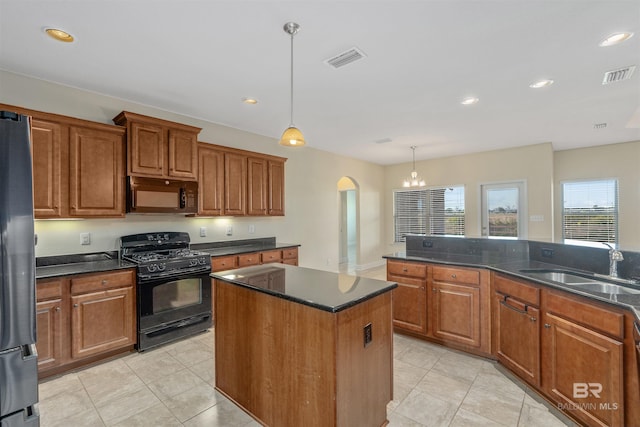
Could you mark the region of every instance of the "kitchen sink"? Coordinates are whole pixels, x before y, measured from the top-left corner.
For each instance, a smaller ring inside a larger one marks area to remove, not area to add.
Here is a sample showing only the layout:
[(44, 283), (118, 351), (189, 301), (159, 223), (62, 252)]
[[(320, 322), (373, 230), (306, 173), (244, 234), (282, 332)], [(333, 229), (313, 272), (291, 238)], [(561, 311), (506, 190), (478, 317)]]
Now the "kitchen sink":
[(546, 269), (524, 269), (519, 271), (532, 277), (544, 280), (558, 282), (576, 289), (587, 291), (616, 295), (631, 295), (640, 294), (640, 289), (632, 288), (604, 281), (590, 275), (566, 270)]
[(585, 284), (598, 283), (602, 283), (602, 281), (596, 279), (579, 273), (561, 270), (535, 269), (524, 269), (519, 271), (533, 277), (545, 280), (553, 281), (569, 285)]
[(627, 295), (640, 294), (640, 290), (634, 289), (629, 288), (618, 285), (605, 283), (601, 282), (591, 283), (577, 284), (573, 286), (576, 288), (582, 290), (608, 294), (623, 295)]

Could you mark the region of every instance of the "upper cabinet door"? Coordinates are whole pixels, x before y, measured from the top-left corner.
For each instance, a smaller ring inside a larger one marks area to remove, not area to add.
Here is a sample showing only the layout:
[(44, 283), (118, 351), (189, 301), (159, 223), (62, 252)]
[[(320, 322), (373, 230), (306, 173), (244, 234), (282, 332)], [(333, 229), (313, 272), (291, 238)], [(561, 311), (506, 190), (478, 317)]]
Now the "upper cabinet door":
[(110, 216), (124, 216), (124, 167), (123, 163), (124, 137), (124, 132), (85, 128), (72, 126), (70, 130), (70, 205), (69, 212), (71, 217)]
[(263, 159), (249, 157), (247, 161), (248, 174), (247, 177), (247, 215), (267, 215), (267, 182), (268, 178), (267, 171), (267, 160)]
[(208, 147), (207, 144), (199, 144), (199, 193), (199, 215), (208, 215), (217, 216), (223, 214), (224, 190), (224, 152)]
[(172, 177), (185, 178), (196, 180), (198, 176), (198, 158), (197, 133), (174, 129), (169, 129), (168, 134), (168, 148), (169, 166), (168, 175)]
[(128, 155), (128, 173), (132, 175), (159, 177), (166, 175), (166, 152), (165, 133), (162, 126), (146, 123), (132, 122), (130, 128)]
[(285, 175), (285, 165), (284, 161), (275, 161), (269, 160), (268, 165), (268, 215), (275, 216), (285, 216), (285, 181), (284, 183)]
[(246, 214), (246, 199), (247, 177), (247, 156), (231, 153), (225, 153), (225, 163), (224, 212), (225, 215), (236, 215), (241, 216)]
[(66, 213), (62, 211), (68, 197), (66, 172), (68, 165), (67, 127), (56, 123), (33, 118), (31, 124), (33, 173), (34, 203), (34, 214), (36, 218), (52, 218), (61, 217)]

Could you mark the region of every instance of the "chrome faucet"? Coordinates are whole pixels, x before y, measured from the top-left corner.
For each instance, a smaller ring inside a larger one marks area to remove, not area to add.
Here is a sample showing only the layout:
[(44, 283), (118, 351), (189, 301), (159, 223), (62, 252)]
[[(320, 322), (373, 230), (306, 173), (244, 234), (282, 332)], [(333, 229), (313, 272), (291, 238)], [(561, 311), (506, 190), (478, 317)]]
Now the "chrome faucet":
[(609, 262), (610, 260), (609, 276), (614, 278), (618, 277), (617, 267), (617, 263), (624, 260), (622, 252), (613, 248), (612, 246), (605, 242), (601, 242), (609, 248)]

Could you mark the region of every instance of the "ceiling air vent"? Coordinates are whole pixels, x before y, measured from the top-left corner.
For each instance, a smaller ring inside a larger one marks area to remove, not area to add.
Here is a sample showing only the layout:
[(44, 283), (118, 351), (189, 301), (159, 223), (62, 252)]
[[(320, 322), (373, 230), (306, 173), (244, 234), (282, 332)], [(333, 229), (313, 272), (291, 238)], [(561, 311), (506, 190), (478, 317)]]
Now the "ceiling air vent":
[(361, 59), (367, 57), (362, 51), (355, 47), (350, 49), (331, 58), (323, 61), (332, 67), (336, 69), (344, 66)]
[(604, 85), (611, 83), (630, 79), (633, 74), (636, 67), (634, 66), (625, 67), (620, 69), (609, 71), (605, 73), (602, 83)]

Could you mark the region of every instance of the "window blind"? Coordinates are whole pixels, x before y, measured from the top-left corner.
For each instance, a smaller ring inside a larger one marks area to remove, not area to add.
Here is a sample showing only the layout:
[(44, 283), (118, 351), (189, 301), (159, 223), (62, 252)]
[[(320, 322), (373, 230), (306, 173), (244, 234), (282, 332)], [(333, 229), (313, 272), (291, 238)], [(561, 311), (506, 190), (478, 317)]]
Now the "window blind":
[(617, 180), (599, 180), (595, 181), (580, 181), (563, 183), (563, 236), (565, 240), (574, 240), (586, 242), (604, 242), (616, 245), (618, 234), (618, 189)]
[(459, 187), (410, 190), (395, 190), (394, 196), (395, 242), (404, 242), (406, 234), (455, 235), (464, 235), (465, 231), (464, 198), (464, 187)]

